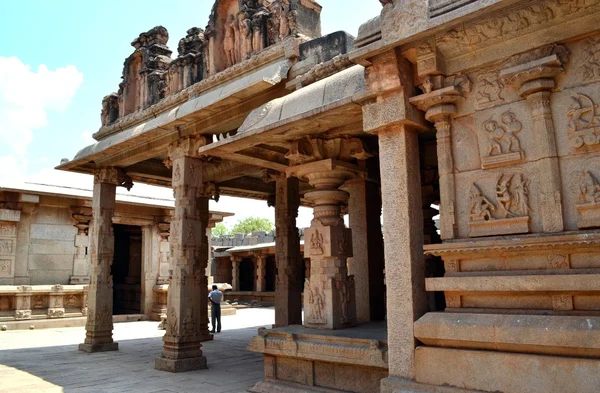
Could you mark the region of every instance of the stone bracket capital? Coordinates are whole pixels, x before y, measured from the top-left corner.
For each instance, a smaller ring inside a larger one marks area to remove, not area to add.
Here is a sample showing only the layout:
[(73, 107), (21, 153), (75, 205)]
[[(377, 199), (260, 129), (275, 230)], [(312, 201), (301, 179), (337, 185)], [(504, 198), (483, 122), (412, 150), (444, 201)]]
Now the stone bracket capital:
[(132, 178), (126, 174), (121, 168), (109, 167), (105, 167), (94, 170), (94, 184), (110, 184), (127, 188), (128, 192), (133, 186)]
[(170, 169), (174, 160), (185, 157), (200, 158), (199, 149), (211, 142), (209, 136), (199, 135), (192, 135), (180, 139), (172, 143), (168, 147), (168, 157), (163, 163)]
[(552, 90), (555, 87), (554, 78), (564, 72), (563, 61), (556, 53), (548, 56), (522, 64), (507, 68), (500, 72), (500, 76), (505, 80), (507, 84), (519, 90), (520, 95), (525, 97), (536, 92)]

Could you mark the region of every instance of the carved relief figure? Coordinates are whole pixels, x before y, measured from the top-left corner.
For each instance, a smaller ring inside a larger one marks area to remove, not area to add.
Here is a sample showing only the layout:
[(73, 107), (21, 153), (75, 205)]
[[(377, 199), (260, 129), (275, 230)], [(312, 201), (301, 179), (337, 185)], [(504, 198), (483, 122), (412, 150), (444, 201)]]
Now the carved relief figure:
[(583, 59), (585, 63), (581, 66), (580, 70), (582, 74), (582, 78), (586, 81), (592, 80), (600, 78), (600, 38), (590, 38), (584, 42), (583, 55)]
[(520, 161), (524, 155), (521, 146), (520, 141), (516, 135), (522, 130), (522, 123), (518, 121), (515, 114), (511, 111), (507, 111), (501, 115), (501, 123), (491, 118), (482, 124), (488, 144), (487, 152), (487, 156), (482, 157), (482, 164), (484, 168), (496, 167), (506, 165)]
[(514, 177), (513, 181), (514, 185), (514, 205), (513, 210), (520, 216), (524, 216), (529, 214), (530, 208), (528, 203), (529, 195), (529, 180), (525, 181), (522, 176), (523, 175), (519, 174)]
[(236, 34), (235, 27), (236, 21), (234, 15), (229, 15), (225, 28), (224, 46), (224, 50), (226, 55), (227, 67), (231, 67), (233, 65), (237, 63), (236, 50)]
[(572, 97), (573, 102), (567, 114), (568, 122), (569, 138), (571, 147), (577, 149), (586, 146), (594, 146), (600, 144), (600, 115), (597, 114), (597, 105), (593, 102), (591, 98), (583, 94), (578, 94), (577, 97)]
[(316, 255), (320, 255), (324, 253), (323, 243), (324, 239), (322, 234), (317, 230), (315, 230), (311, 235), (310, 243), (311, 245), (311, 254)]
[(494, 106), (500, 103), (504, 102), (503, 92), (504, 86), (499, 77), (499, 71), (491, 71), (479, 75), (477, 78), (477, 89), (476, 98), (478, 109), (482, 109)]
[(248, 55), (252, 52), (252, 29), (250, 17), (249, 13), (243, 12), (238, 13), (239, 33), (239, 51), (240, 55), (239, 60), (241, 61), (245, 60)]
[(509, 189), (511, 185), (511, 181), (512, 177), (508, 178), (501, 174), (497, 181), (496, 190), (496, 198), (499, 203), (499, 207), (501, 207), (501, 214), (507, 218), (514, 217), (515, 215), (510, 209), (513, 201), (513, 197)]
[(313, 287), (308, 279), (306, 279), (306, 289), (308, 289), (308, 302), (311, 306), (309, 312), (309, 319), (316, 323), (320, 322), (325, 323), (326, 320), (325, 315), (325, 301), (322, 293), (317, 287)]
[(484, 196), (479, 188), (476, 184), (472, 185), (469, 197), (470, 205), (471, 221), (488, 221), (493, 219), (492, 213), (496, 211), (496, 207)]
[(12, 242), (11, 240), (3, 240), (1, 241), (0, 242), (0, 254), (12, 254), (13, 249)]
[(280, 40), (286, 37), (290, 32), (288, 17), (289, 10), (289, 6), (285, 0), (280, 0), (282, 1), (278, 1), (276, 7), (279, 24), (279, 38)]
[(591, 172), (586, 170), (584, 173), (584, 180), (580, 187), (579, 204), (600, 204), (600, 183), (594, 176)]

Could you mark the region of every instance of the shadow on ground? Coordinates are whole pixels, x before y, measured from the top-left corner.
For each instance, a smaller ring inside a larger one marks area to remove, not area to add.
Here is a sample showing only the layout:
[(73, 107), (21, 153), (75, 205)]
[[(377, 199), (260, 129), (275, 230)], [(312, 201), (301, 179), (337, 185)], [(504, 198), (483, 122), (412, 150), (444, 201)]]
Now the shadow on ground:
[[(75, 344), (28, 348), (8, 349), (0, 351), (0, 393), (11, 392), (35, 393), (55, 392), (70, 393), (91, 392), (98, 393), (129, 392), (161, 393), (178, 392), (239, 393), (254, 385), (263, 375), (263, 360), (261, 355), (249, 352), (246, 348), (251, 337), (256, 334), (258, 327), (225, 330), (216, 336), (215, 340), (203, 344), (203, 351), (208, 360), (209, 369), (177, 374), (154, 370), (154, 359), (159, 356), (162, 348), (162, 333), (156, 330), (156, 322), (137, 322), (115, 325), (115, 337), (119, 344), (119, 351), (90, 354), (79, 352)], [(84, 328), (69, 328), (78, 329), (68, 333), (80, 335)], [(17, 336), (0, 335), (0, 341)], [(144, 338), (127, 339), (137, 333)], [(22, 335), (26, 338), (27, 330)]]

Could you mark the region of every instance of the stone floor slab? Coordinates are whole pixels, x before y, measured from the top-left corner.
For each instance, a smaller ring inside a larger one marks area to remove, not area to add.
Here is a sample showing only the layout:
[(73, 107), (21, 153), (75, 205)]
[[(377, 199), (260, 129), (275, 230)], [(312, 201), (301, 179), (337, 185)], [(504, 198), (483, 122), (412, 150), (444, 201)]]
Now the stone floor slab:
[(208, 361), (208, 369), (176, 374), (154, 370), (154, 359), (161, 354), (163, 330), (158, 330), (156, 322), (115, 323), (114, 340), (119, 342), (119, 351), (87, 354), (77, 350), (86, 335), (83, 327), (56, 328), (27, 331), (23, 330), (0, 332), (0, 393), (10, 392), (35, 393), (43, 392), (62, 393), (127, 393), (131, 392), (158, 393), (200, 392), (211, 393), (242, 393), (263, 378), (263, 356), (246, 351), (250, 338), (256, 334), (259, 327), (270, 327), (274, 322), (274, 310), (269, 308), (239, 310), (236, 316), (223, 317), (223, 331), (215, 336), (215, 340), (203, 343), (202, 349)]

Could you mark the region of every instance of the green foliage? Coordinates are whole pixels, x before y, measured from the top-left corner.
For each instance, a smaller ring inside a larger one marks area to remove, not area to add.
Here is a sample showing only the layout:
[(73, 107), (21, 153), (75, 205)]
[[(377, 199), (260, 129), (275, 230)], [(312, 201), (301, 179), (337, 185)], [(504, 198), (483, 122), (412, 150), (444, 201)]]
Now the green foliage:
[(270, 220), (266, 218), (253, 217), (249, 217), (242, 220), (238, 220), (238, 221), (230, 232), (230, 234), (242, 234), (246, 235), (250, 234), (255, 231), (264, 231), (268, 232), (274, 230), (274, 224)]
[(213, 229), (212, 227), (211, 233), (213, 237), (220, 237), (228, 234), (229, 232), (227, 228), (224, 223), (220, 222), (222, 223), (217, 223)]

